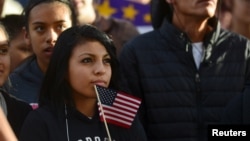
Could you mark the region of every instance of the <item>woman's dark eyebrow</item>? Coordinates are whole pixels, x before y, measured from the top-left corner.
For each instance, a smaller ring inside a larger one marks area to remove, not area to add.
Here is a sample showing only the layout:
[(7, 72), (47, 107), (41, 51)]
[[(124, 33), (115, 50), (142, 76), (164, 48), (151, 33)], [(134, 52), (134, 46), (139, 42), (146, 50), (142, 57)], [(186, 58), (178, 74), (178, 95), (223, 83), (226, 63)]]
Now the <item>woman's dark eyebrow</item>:
[[(40, 21), (36, 21), (31, 24), (33, 25), (42, 25), (47, 23)], [(54, 24), (65, 23), (67, 21), (63, 20), (58, 20), (60, 21), (55, 21)]]

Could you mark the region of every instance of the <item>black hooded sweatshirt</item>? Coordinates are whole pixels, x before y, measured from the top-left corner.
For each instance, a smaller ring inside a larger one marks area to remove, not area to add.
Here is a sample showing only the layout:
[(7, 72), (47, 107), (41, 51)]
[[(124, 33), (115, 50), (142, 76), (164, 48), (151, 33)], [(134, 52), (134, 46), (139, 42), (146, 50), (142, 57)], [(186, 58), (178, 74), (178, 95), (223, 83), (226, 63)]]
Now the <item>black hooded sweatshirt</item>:
[[(104, 123), (99, 120), (98, 114), (91, 118), (87, 117), (78, 111), (74, 108), (70, 107), (66, 108), (62, 108), (59, 112), (48, 106), (42, 106), (35, 110), (30, 113), (26, 120), (22, 129), (21, 134), (20, 141), (80, 141), (108, 141), (108, 136), (105, 127)], [(146, 141), (146, 136), (142, 127), (137, 117), (132, 124), (131, 128), (127, 129), (117, 126), (108, 124), (109, 131), (112, 139), (112, 141)], [(67, 112), (64, 110), (67, 109)]]

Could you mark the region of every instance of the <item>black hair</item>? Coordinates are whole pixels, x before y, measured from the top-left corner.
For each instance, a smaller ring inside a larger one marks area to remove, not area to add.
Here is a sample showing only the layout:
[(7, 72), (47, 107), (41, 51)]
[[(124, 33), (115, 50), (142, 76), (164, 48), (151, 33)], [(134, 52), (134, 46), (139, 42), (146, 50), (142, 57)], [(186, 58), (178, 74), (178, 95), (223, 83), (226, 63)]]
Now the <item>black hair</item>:
[(116, 50), (111, 39), (104, 33), (100, 31), (95, 27), (91, 25), (85, 25), (81, 26), (74, 26), (65, 30), (60, 34), (56, 43), (54, 49), (51, 59), (42, 84), (39, 101), (39, 106), (46, 104), (44, 103), (49, 103), (56, 107), (60, 107), (66, 103), (74, 107), (74, 102), (71, 93), (70, 94), (71, 89), (67, 79), (68, 73), (69, 62), (73, 49), (79, 44), (84, 43), (90, 41), (97, 41), (101, 43), (105, 48), (110, 56), (111, 60), (111, 66), (112, 74), (110, 83), (108, 88), (119, 89), (119, 83), (118, 79), (120, 79), (119, 72), (119, 65), (118, 60), (116, 54)]
[(71, 14), (72, 25), (76, 25), (76, 17), (73, 6), (72, 5), (68, 0), (29, 0), (29, 1), (25, 8), (24, 9), (22, 14), (24, 15), (25, 26), (28, 31), (28, 23), (31, 10), (38, 5), (42, 4), (43, 3), (47, 3), (58, 2), (63, 3), (67, 6), (69, 7)]
[(24, 26), (24, 16), (22, 15), (12, 14), (10, 15), (6, 15), (3, 19), (2, 17), (1, 21), (5, 27), (7, 32), (8, 32), (9, 38), (9, 40), (12, 40), (19, 35), (19, 34), (22, 30)]

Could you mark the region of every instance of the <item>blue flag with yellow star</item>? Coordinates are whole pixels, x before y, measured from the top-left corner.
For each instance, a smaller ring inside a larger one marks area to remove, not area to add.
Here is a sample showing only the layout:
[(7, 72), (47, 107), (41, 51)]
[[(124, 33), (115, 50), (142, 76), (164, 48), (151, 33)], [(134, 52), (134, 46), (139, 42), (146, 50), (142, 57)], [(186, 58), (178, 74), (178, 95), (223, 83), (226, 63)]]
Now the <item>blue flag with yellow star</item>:
[(99, 11), (101, 15), (109, 17), (111, 16), (114, 17), (128, 20), (130, 21), (137, 26), (147, 25), (151, 25), (150, 9), (150, 5), (145, 5), (130, 1), (126, 0), (101, 0), (101, 2), (98, 8), (98, 12)]

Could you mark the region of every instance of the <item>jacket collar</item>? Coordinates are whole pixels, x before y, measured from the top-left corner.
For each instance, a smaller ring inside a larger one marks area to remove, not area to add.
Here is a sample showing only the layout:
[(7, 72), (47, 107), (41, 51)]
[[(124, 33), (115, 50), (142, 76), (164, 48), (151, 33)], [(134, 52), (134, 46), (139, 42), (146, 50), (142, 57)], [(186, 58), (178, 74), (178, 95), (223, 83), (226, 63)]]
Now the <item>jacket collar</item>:
[[(187, 43), (191, 43), (191, 42), (187, 35), (183, 32), (170, 23), (167, 19), (164, 19), (164, 21), (162, 25), (159, 30), (161, 35), (165, 38), (172, 39), (177, 39), (178, 42), (179, 41), (184, 41), (185, 45)], [(204, 41), (204, 45), (206, 48), (210, 46), (210, 44), (213, 45), (218, 41), (220, 34), (221, 26), (217, 19), (214, 17), (209, 20), (209, 24), (213, 27), (213, 30), (206, 35)], [(177, 40), (172, 40), (172, 41), (176, 41)]]
[[(173, 50), (179, 50), (175, 52), (179, 54), (179, 56), (182, 56), (181, 61), (185, 63), (188, 63), (188, 58), (189, 60), (191, 53), (192, 55), (192, 47), (191, 42), (187, 35), (183, 32), (181, 31), (173, 25), (166, 19), (165, 19), (162, 25), (158, 30), (159, 30), (161, 36), (165, 39), (168, 44), (170, 44), (170, 48)], [(224, 40), (228, 34), (221, 34), (223, 33), (221, 30), (220, 24), (218, 21), (213, 24), (212, 24), (213, 30), (206, 35), (204, 40), (203, 43), (203, 44), (205, 48), (204, 60), (202, 61), (212, 62), (212, 53), (218, 46)], [(211, 24), (213, 22), (209, 23)], [(185, 55), (188, 54), (190, 55)]]

